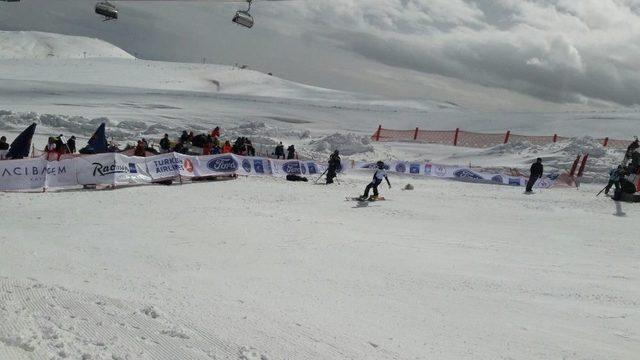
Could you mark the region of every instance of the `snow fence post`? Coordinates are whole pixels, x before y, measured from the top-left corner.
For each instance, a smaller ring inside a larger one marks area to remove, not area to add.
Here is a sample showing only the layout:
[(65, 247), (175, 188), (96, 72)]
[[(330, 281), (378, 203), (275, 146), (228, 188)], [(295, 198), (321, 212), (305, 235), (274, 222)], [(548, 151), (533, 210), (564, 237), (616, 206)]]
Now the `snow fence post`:
[(380, 135), (382, 128), (380, 124), (378, 128), (378, 129), (375, 135), (375, 140), (378, 141), (380, 140)]
[(458, 139), (459, 135), (459, 128), (456, 128), (454, 138), (453, 145), (456, 146), (457, 146)]
[(504, 144), (507, 144), (509, 140), (510, 134), (510, 130), (507, 130), (506, 135), (505, 133)]
[(413, 139), (415, 142), (417, 139), (418, 134), (419, 130), (418, 126), (417, 128), (416, 126)]
[(580, 155), (577, 155), (576, 159), (574, 161), (569, 174), (572, 178), (574, 176), (578, 163), (580, 159)]
[(582, 160), (577, 176), (578, 178), (582, 177), (583, 173), (585, 169), (587, 160), (589, 156), (589, 154), (588, 153), (583, 156)]
[(556, 143), (557, 141), (557, 134), (554, 134), (553, 139), (553, 143)]
[(603, 142), (603, 147), (607, 147), (609, 140), (608, 136), (607, 138), (606, 136)]

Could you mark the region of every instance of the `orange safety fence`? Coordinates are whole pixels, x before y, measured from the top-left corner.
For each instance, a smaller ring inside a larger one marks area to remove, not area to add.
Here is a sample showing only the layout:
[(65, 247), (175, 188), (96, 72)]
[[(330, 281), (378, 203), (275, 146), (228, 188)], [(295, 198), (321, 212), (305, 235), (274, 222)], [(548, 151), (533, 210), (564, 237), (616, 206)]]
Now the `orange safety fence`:
[[(558, 142), (570, 139), (570, 137), (563, 137), (556, 134), (548, 136), (533, 136), (514, 134), (509, 131), (502, 133), (480, 133), (464, 131), (460, 129), (450, 130), (422, 130), (418, 128), (411, 130), (398, 130), (386, 129), (379, 126), (371, 138), (375, 141), (411, 141), (476, 148), (486, 148), (502, 144), (506, 144), (510, 141), (527, 141), (533, 144), (542, 145)], [(605, 147), (617, 149), (626, 149), (631, 140), (623, 140), (609, 139), (608, 137), (603, 139), (595, 139)]]

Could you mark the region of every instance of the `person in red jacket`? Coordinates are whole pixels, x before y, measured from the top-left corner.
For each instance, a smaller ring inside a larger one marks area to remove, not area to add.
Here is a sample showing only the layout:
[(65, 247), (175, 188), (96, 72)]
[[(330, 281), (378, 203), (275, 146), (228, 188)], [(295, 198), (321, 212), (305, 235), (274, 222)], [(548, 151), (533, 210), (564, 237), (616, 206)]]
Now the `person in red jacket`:
[(222, 153), (231, 153), (232, 149), (232, 147), (229, 141), (227, 140), (224, 145), (222, 149)]
[(219, 138), (220, 136), (220, 129), (217, 125), (212, 131), (211, 134), (212, 138)]

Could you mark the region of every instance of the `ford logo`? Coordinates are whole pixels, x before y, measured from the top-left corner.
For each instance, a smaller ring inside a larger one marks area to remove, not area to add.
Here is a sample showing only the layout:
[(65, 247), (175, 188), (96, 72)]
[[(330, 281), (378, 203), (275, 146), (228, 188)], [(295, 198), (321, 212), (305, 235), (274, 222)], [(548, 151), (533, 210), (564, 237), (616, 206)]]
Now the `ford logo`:
[(282, 169), (285, 173), (290, 174), (301, 174), (302, 172), (301, 167), (299, 162), (295, 161), (290, 161), (292, 162), (287, 162), (282, 165)]
[(242, 164), (243, 169), (248, 173), (252, 172), (251, 171), (251, 164), (249, 160), (245, 159), (243, 159)]
[(472, 179), (477, 180), (483, 180), (483, 178), (479, 175), (472, 171), (467, 169), (460, 169), (454, 172), (454, 176), (458, 178)]
[(238, 168), (238, 164), (236, 160), (231, 156), (225, 156), (219, 157), (209, 160), (207, 163), (207, 168), (215, 172), (235, 172)]
[(317, 174), (317, 169), (315, 164), (310, 162), (311, 163), (307, 163), (307, 166), (309, 174)]
[(521, 184), (521, 180), (522, 179), (518, 178), (509, 177), (508, 182), (509, 185), (516, 186), (520, 186)]
[(256, 173), (264, 173), (264, 169), (262, 160), (255, 159), (253, 165), (254, 165), (254, 169)]

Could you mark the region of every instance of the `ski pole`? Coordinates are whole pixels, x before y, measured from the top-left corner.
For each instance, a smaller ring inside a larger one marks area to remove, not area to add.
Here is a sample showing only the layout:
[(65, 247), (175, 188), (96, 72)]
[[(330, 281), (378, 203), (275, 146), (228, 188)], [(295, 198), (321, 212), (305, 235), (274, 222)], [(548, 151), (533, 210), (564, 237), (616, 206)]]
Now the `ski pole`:
[(601, 190), (597, 193), (596, 197), (600, 195), (604, 190), (605, 192), (605, 188), (606, 189), (608, 185), (606, 186)]
[(328, 170), (327, 168), (320, 176), (320, 177), (316, 179), (314, 183), (317, 183)]

